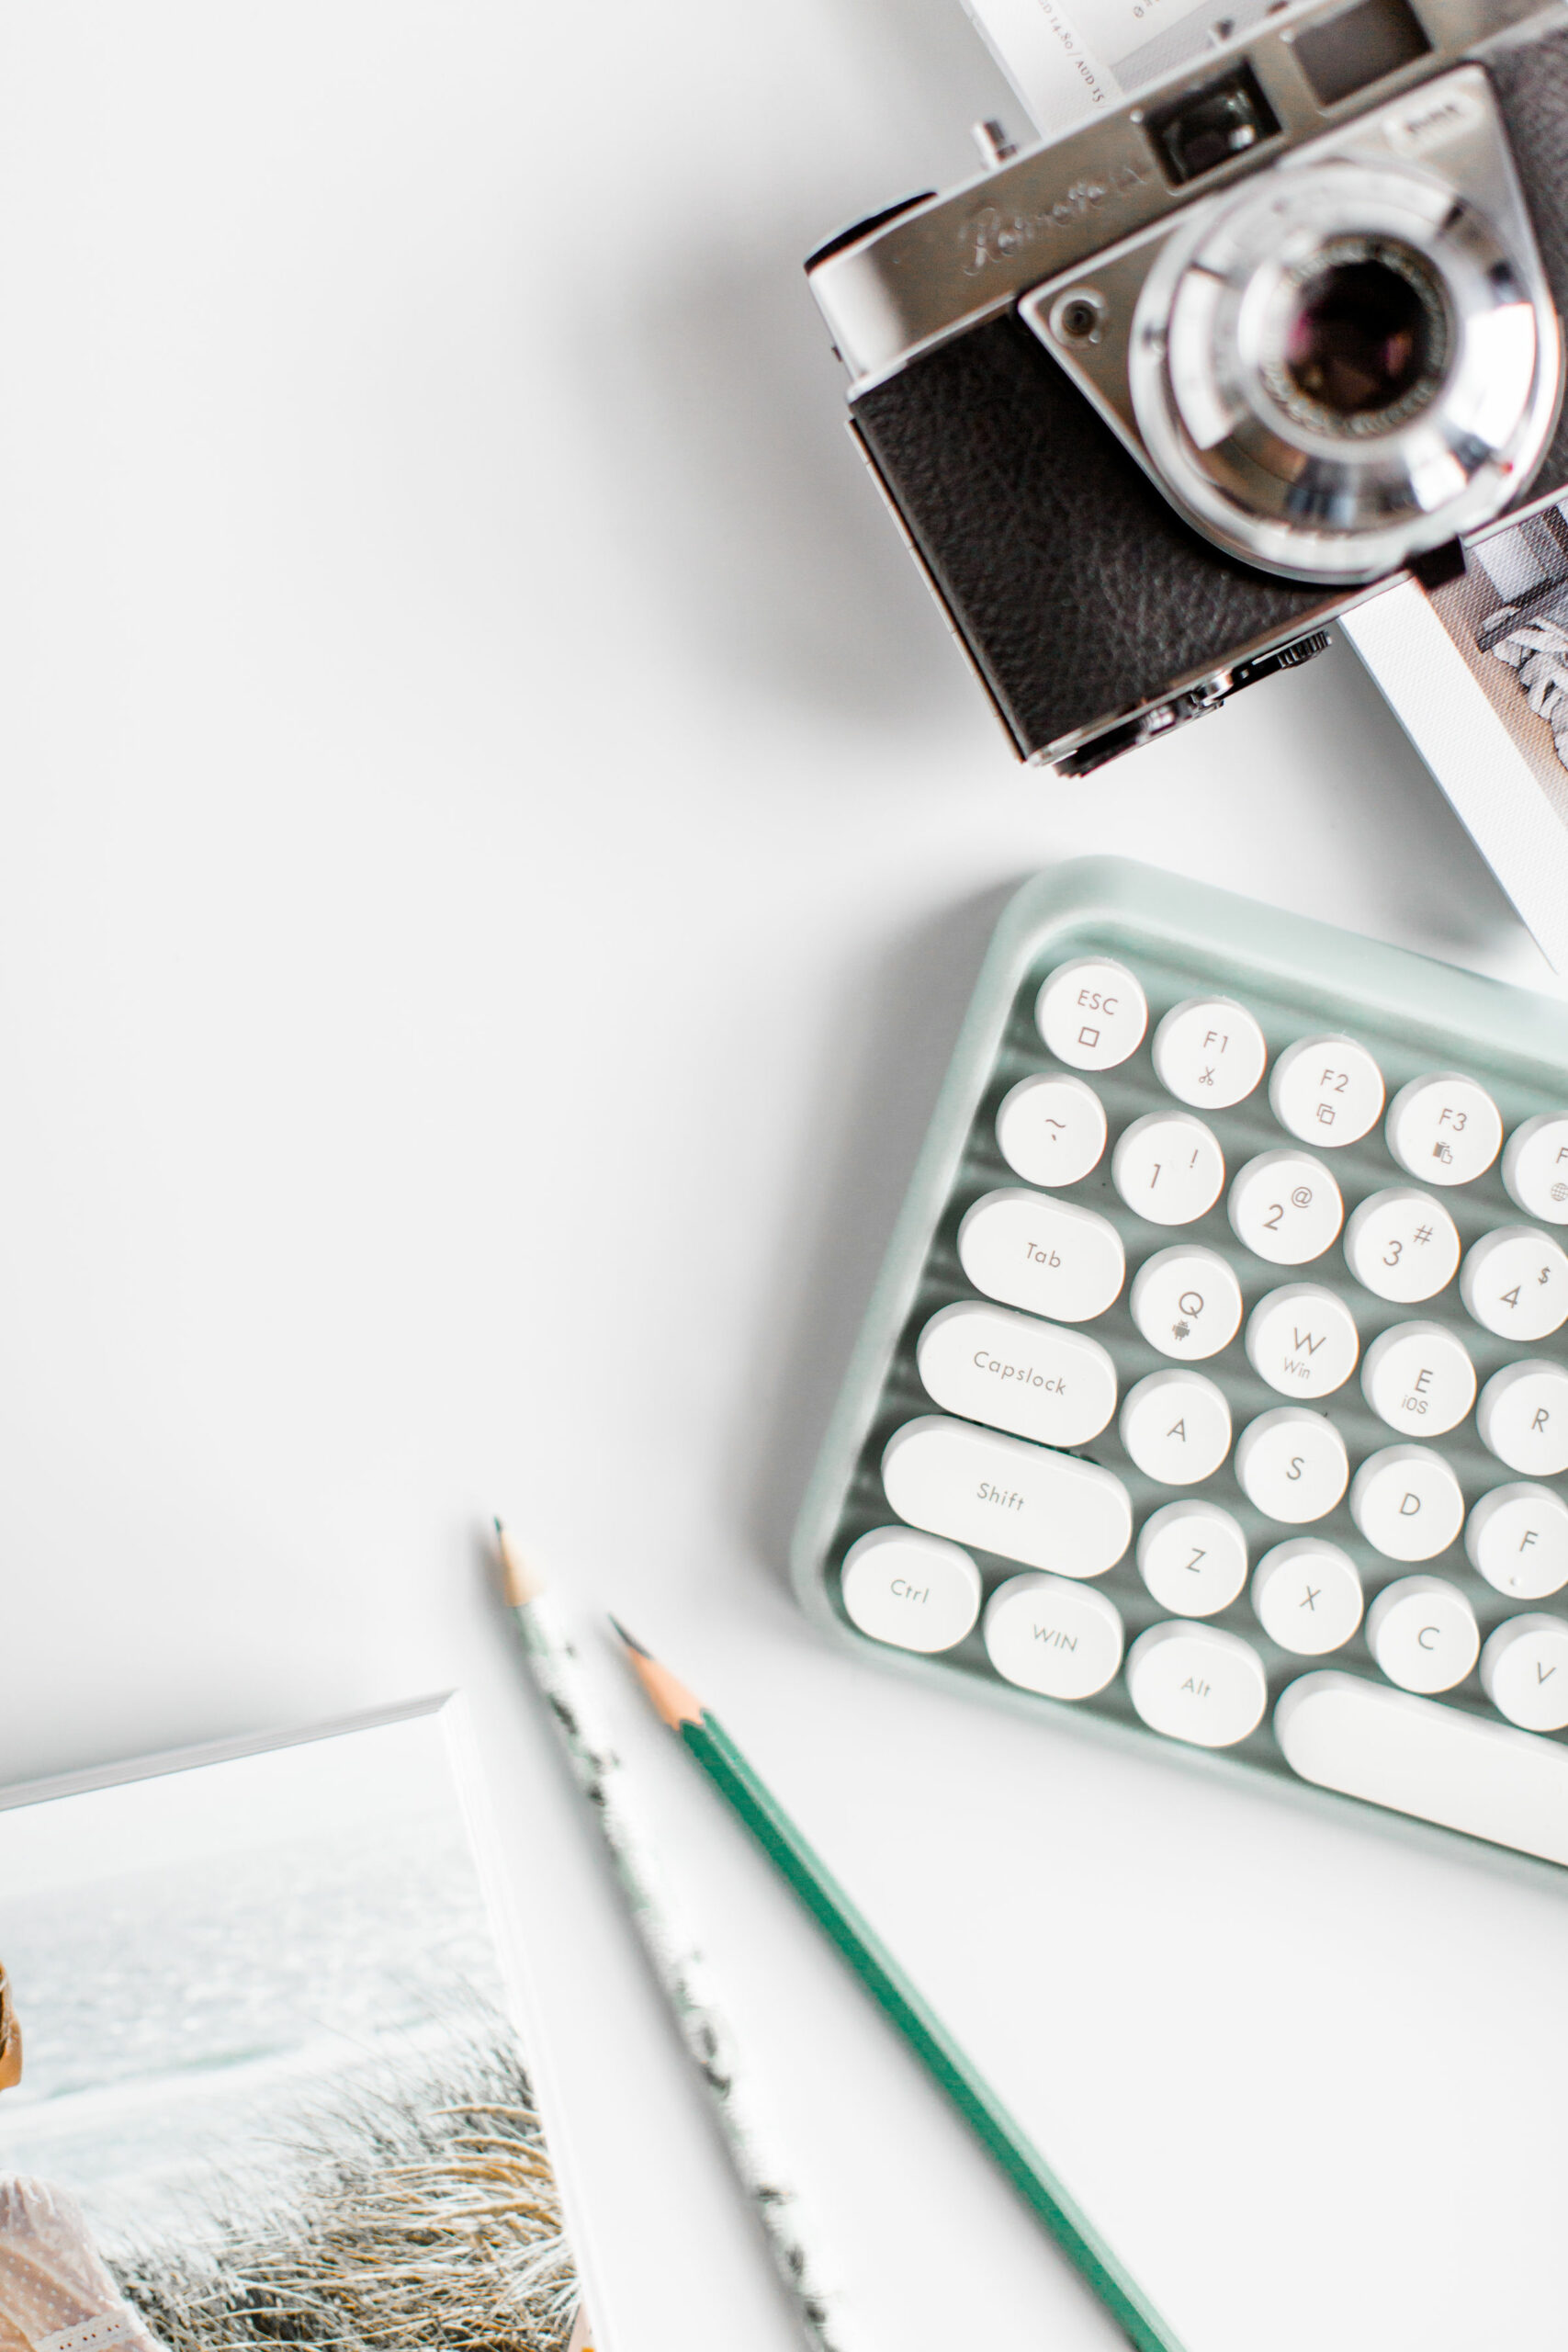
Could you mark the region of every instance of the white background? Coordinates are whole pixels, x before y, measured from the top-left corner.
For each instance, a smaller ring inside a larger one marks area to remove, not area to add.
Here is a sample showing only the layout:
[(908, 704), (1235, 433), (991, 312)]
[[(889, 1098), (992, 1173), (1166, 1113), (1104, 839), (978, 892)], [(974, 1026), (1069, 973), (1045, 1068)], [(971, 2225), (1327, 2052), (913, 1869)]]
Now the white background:
[[(1061, 855), (1111, 848), (1535, 984), (1544, 969), (1378, 698), (1343, 650), (1077, 787), (1017, 769), (854, 460), (799, 255), (848, 216), (970, 172), (969, 119), (1013, 108), (953, 0), (543, 6), (36, 0), (0, 8), (0, 1509), (5, 1602), (0, 1767), (13, 1780), (464, 1684), (472, 1692), (509, 1844), (566, 2159), (615, 2352), (780, 2352), (795, 2339), (496, 1616), (481, 1532), (498, 1507), (549, 1557), (576, 1615), (612, 1604), (710, 1698), (1185, 2332), (1191, 2352), (1466, 2352), (1558, 2338), (1568, 1916), (1556, 1884), (878, 1674), (807, 1630), (780, 1577), (789, 1523), (991, 922), (1016, 880)], [(994, 2343), (1097, 2346), (1110, 2333), (671, 1746), (649, 1730), (596, 1640), (594, 1663), (840, 2245), (869, 2342), (908, 2352)]]

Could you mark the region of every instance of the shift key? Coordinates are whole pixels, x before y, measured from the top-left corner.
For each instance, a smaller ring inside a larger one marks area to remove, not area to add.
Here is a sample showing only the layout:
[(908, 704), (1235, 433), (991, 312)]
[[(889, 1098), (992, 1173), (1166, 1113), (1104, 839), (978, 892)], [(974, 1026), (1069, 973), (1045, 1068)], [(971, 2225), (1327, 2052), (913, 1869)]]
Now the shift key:
[(892, 1435), (883, 1453), (883, 1482), (890, 1506), (906, 1523), (1033, 1567), (1080, 1579), (1102, 1575), (1122, 1557), (1132, 1537), (1130, 1499), (1120, 1479), (1109, 1471), (1062, 1454), (942, 1417), (927, 1416), (908, 1423)]

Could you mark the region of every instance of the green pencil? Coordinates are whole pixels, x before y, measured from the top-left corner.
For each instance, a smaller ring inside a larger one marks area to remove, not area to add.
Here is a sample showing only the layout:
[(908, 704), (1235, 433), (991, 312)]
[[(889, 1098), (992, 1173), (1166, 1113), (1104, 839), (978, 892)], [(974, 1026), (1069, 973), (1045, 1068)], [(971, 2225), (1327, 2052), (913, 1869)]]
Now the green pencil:
[(855, 1972), (885, 2013), (1139, 2352), (1182, 2352), (1179, 2341), (836, 1882), (712, 1713), (616, 1623), (616, 1629), (650, 1701)]

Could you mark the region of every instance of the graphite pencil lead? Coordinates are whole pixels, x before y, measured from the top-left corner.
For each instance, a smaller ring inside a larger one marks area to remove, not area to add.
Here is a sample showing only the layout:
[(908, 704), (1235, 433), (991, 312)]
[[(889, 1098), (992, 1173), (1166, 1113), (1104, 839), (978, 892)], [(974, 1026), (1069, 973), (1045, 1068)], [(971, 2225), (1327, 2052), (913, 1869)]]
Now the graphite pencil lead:
[(514, 1608), (524, 1607), (538, 1598), (545, 1589), (545, 1578), (525, 1555), (498, 1515), (495, 1521), (499, 1555), (502, 1570), (503, 1593), (508, 1606)]
[(684, 1723), (701, 1723), (705, 1710), (693, 1692), (654, 1657), (612, 1618), (611, 1622), (626, 1648), (631, 1665), (657, 1713), (667, 1725), (677, 1730)]

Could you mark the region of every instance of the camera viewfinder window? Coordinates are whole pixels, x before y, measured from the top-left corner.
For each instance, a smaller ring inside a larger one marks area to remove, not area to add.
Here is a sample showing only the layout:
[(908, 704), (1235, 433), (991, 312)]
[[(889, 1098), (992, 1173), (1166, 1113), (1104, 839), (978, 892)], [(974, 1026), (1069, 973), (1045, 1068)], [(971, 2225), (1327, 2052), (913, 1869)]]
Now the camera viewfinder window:
[(1188, 95), (1148, 119), (1148, 130), (1166, 176), (1172, 186), (1180, 187), (1244, 153), (1277, 133), (1280, 126), (1249, 67), (1243, 65), (1223, 78)]
[(1303, 31), (1294, 41), (1295, 53), (1319, 103), (1326, 107), (1354, 95), (1388, 74), (1429, 54), (1431, 46), (1406, 0), (1362, 0), (1325, 23)]

